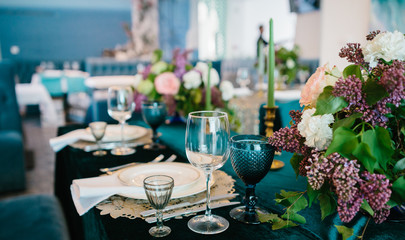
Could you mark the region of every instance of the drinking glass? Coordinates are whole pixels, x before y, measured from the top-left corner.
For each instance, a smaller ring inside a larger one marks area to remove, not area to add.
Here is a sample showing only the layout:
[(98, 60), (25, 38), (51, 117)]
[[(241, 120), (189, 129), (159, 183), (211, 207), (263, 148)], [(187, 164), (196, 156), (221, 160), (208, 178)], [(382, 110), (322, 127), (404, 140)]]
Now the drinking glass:
[(144, 145), (144, 149), (148, 149), (157, 150), (166, 148), (164, 147), (166, 146), (160, 144), (157, 142), (158, 138), (158, 135), (157, 128), (166, 121), (167, 109), (165, 103), (157, 101), (143, 101), (142, 104), (142, 113), (143, 119), (152, 129), (153, 131), (152, 142), (153, 143)]
[(230, 157), (233, 168), (238, 176), (245, 184), (247, 188), (244, 200), (245, 206), (236, 207), (230, 211), (230, 216), (238, 221), (250, 224), (260, 224), (258, 217), (258, 213), (267, 213), (266, 211), (256, 207), (257, 199), (255, 195), (255, 187), (266, 175), (270, 169), (273, 159), (275, 150), (273, 146), (268, 143), (268, 138), (258, 135), (237, 135), (230, 138)]
[(188, 227), (193, 231), (202, 234), (216, 234), (224, 231), (228, 228), (229, 223), (225, 218), (211, 214), (210, 203), (210, 183), (212, 172), (224, 165), (229, 156), (229, 123), (227, 114), (223, 112), (211, 111), (200, 111), (189, 113), (187, 121), (186, 136), (186, 152), (189, 162), (194, 166), (203, 170), (206, 176), (206, 185), (207, 189), (206, 194), (207, 201), (205, 215), (198, 215), (189, 220)]
[(98, 121), (97, 122), (93, 122), (89, 124), (89, 129), (90, 127), (91, 132), (95, 139), (99, 149), (94, 152), (93, 153), (94, 156), (102, 156), (106, 155), (106, 151), (102, 150), (100, 145), (101, 141), (104, 136), (107, 125), (107, 123), (106, 122)]
[(126, 146), (124, 139), (124, 129), (125, 123), (131, 116), (135, 108), (134, 98), (132, 88), (128, 86), (113, 86), (108, 89), (108, 113), (111, 117), (119, 122), (121, 126), (121, 145), (114, 148), (111, 152), (114, 155), (125, 155), (134, 154), (135, 150)]
[(165, 175), (154, 175), (148, 177), (144, 179), (144, 189), (147, 197), (152, 207), (156, 209), (157, 225), (149, 229), (150, 235), (154, 237), (163, 237), (169, 235), (171, 231), (170, 227), (163, 225), (163, 215), (162, 210), (165, 208), (169, 201), (171, 196), (174, 184), (174, 180), (170, 177)]
[(242, 87), (240, 88), (245, 88), (249, 85), (250, 81), (249, 76), (249, 69), (247, 68), (239, 68), (237, 71), (236, 82)]

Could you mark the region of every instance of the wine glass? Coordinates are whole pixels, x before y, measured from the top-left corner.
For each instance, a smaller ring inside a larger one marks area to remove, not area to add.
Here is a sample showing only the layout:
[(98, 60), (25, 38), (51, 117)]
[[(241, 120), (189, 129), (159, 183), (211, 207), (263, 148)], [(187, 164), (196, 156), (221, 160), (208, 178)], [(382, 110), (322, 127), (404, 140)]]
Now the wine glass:
[(149, 149), (156, 150), (163, 149), (166, 147), (165, 146), (158, 143), (157, 141), (158, 137), (157, 128), (166, 121), (167, 109), (165, 103), (157, 101), (143, 101), (142, 104), (142, 113), (143, 119), (152, 129), (153, 131), (152, 142), (153, 143), (144, 145), (144, 149)]
[(245, 206), (236, 207), (230, 211), (230, 216), (238, 221), (250, 224), (260, 224), (258, 217), (258, 213), (267, 213), (266, 211), (256, 207), (257, 199), (255, 195), (255, 185), (262, 180), (270, 170), (274, 155), (275, 149), (273, 146), (268, 143), (268, 138), (258, 135), (236, 135), (231, 138), (230, 143), (230, 157), (233, 169), (234, 169), (238, 176), (245, 184), (247, 188), (244, 200)]
[(106, 122), (98, 121), (97, 122), (93, 122), (89, 124), (89, 129), (90, 127), (91, 132), (95, 139), (99, 149), (94, 152), (93, 153), (94, 156), (102, 156), (106, 155), (106, 151), (102, 150), (100, 145), (101, 141), (104, 136), (107, 125), (107, 123)]
[(124, 129), (125, 123), (131, 116), (135, 108), (134, 98), (132, 88), (128, 86), (113, 86), (108, 89), (108, 114), (114, 119), (118, 121), (121, 125), (121, 145), (114, 148), (111, 152), (114, 155), (127, 155), (134, 154), (135, 150), (126, 146), (124, 139)]
[(156, 211), (157, 225), (149, 229), (150, 235), (154, 237), (163, 237), (169, 235), (171, 231), (170, 227), (163, 225), (163, 217), (162, 210), (165, 208), (169, 201), (171, 196), (174, 184), (174, 180), (170, 176), (162, 175), (154, 175), (148, 177), (144, 179), (144, 189), (149, 202), (154, 209), (155, 207)]
[(249, 74), (249, 69), (247, 68), (239, 68), (237, 71), (236, 81), (241, 87), (242, 88), (246, 88), (249, 83), (250, 83)]
[(224, 165), (229, 156), (229, 123), (227, 114), (223, 112), (213, 111), (200, 111), (189, 113), (187, 121), (186, 136), (186, 152), (189, 162), (194, 166), (203, 170), (206, 176), (206, 185), (207, 189), (206, 194), (207, 201), (205, 215), (199, 215), (190, 219), (187, 226), (193, 231), (202, 234), (216, 234), (224, 231), (228, 228), (229, 223), (225, 218), (211, 214), (210, 203), (210, 183), (212, 172)]

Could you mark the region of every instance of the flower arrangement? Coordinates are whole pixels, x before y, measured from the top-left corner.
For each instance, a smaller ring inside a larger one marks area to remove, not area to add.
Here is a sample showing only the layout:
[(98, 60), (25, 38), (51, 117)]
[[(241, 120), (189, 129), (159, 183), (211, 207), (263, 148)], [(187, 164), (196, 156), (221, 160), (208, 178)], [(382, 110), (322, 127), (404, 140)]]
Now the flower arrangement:
[[(378, 223), (385, 221), (390, 213), (390, 208), (405, 203), (405, 148), (404, 144), (405, 132), (405, 35), (399, 32), (382, 32), (376, 31), (369, 34), (365, 46), (355, 43), (350, 43), (340, 51), (339, 56), (354, 64), (348, 66), (341, 72), (335, 67), (331, 68), (327, 65), (321, 67), (310, 77), (302, 91), (300, 103), (306, 107), (301, 111), (291, 111), (292, 122), (290, 127), (279, 129), (269, 140), (279, 150), (295, 153), (289, 161), (297, 174), (307, 178), (308, 184), (307, 190), (303, 192), (282, 192), (276, 196), (276, 202), (287, 207), (287, 212), (281, 217), (274, 217), (265, 219), (277, 224), (278, 228), (294, 226), (298, 223), (305, 223), (305, 218), (297, 213), (319, 199), (322, 219), (337, 211), (342, 222), (349, 223), (359, 211), (366, 211)], [(337, 226), (338, 232), (354, 231), (343, 226)]]
[(228, 101), (233, 98), (234, 88), (231, 82), (224, 80), (220, 82), (220, 78), (218, 73), (214, 68), (210, 68), (208, 64), (204, 62), (199, 62), (193, 67), (187, 60), (188, 51), (181, 51), (177, 48), (173, 54), (172, 62), (168, 63), (162, 60), (162, 50), (155, 50), (151, 62), (144, 70), (135, 76), (137, 80), (135, 99), (136, 106), (140, 106), (140, 102), (145, 99), (156, 100), (162, 100), (167, 104), (169, 115), (179, 114), (185, 117), (189, 112), (207, 109), (205, 103), (206, 87), (208, 83), (208, 75), (210, 80), (211, 104), (213, 109), (220, 109), (227, 112), (230, 116), (231, 124), (238, 125), (232, 110), (228, 108)]
[(299, 70), (308, 71), (308, 67), (300, 65), (298, 61), (299, 55), (299, 48), (296, 44), (292, 50), (288, 50), (288, 49), (284, 47), (280, 47), (275, 50), (275, 62), (276, 70), (278, 71), (279, 77), (285, 76), (286, 80), (286, 83), (289, 84), (293, 82), (296, 78), (297, 74)]

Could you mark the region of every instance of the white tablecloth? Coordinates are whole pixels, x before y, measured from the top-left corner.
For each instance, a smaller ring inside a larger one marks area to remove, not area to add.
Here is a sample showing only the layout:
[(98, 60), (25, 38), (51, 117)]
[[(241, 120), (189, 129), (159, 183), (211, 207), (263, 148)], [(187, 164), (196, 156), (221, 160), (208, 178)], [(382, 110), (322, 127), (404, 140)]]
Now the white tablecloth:
[(118, 75), (116, 76), (100, 76), (90, 77), (86, 79), (85, 84), (88, 87), (94, 89), (106, 89), (112, 86), (118, 86), (116, 85), (123, 86), (131, 86), (136, 84), (136, 80), (135, 76), (129, 75)]

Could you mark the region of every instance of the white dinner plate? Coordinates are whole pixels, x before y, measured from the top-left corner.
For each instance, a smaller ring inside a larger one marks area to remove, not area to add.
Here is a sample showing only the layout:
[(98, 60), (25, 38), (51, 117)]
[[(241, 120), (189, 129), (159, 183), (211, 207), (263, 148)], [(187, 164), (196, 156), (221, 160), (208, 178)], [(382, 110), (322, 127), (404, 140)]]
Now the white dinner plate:
[[(147, 134), (147, 129), (143, 127), (132, 125), (125, 125), (124, 128), (124, 140), (127, 141), (139, 138)], [(112, 124), (107, 125), (107, 126), (105, 134), (102, 140), (102, 142), (116, 142), (121, 141), (121, 125), (113, 124)], [(90, 128), (86, 128), (86, 132), (88, 133), (80, 137), (80, 139), (87, 141), (94, 142), (95, 140), (91, 132)]]
[[(137, 165), (133, 167), (125, 169), (118, 173), (118, 177), (123, 184), (127, 185), (131, 185), (138, 189), (143, 187), (143, 180), (147, 177), (153, 175), (166, 175), (171, 176), (174, 180), (174, 186), (171, 198), (180, 198), (196, 194), (206, 190), (206, 182), (204, 173), (190, 164), (185, 163), (167, 162), (169, 163), (164, 162), (160, 163), (150, 163)], [(144, 191), (135, 191), (132, 193), (118, 194), (120, 195), (137, 199), (147, 199)], [(212, 178), (210, 185), (214, 184), (214, 179)]]

